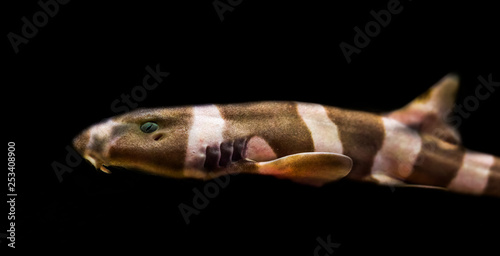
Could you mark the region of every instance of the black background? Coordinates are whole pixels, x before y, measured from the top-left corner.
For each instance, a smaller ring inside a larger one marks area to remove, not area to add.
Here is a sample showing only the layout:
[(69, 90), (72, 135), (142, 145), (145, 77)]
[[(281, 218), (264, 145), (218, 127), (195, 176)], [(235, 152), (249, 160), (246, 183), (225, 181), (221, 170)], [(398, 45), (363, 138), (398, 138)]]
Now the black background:
[[(231, 181), (187, 226), (177, 206), (182, 203), (192, 205), (194, 187), (202, 191), (206, 183), (192, 180), (172, 180), (123, 171), (108, 175), (96, 171), (84, 161), (59, 181), (51, 165), (56, 161), (66, 165), (67, 148), (73, 137), (86, 127), (114, 114), (110, 107), (111, 102), (141, 83), (146, 74), (145, 67), (160, 64), (161, 70), (171, 74), (140, 103), (139, 107), (149, 107), (270, 100), (295, 100), (369, 111), (387, 111), (401, 107), (451, 71), (462, 77), (457, 103), (474, 94), (480, 76), (492, 75), (494, 81), (500, 81), (498, 28), (500, 17), (494, 5), (480, 2), (401, 0), (402, 9), (377, 36), (348, 64), (339, 47), (341, 41), (353, 44), (355, 26), (362, 27), (373, 18), (369, 11), (387, 9), (387, 1), (243, 1), (220, 20), (212, 1), (179, 1), (164, 3), (150, 1), (109, 3), (72, 0), (60, 8), (27, 44), (21, 44), (16, 55), (6, 35), (10, 32), (21, 34), (22, 16), (30, 19), (41, 9), (36, 1), (8, 1), (2, 5), (3, 29), (3, 99), (5, 145), (10, 140), (16, 142), (16, 247), (24, 249), (43, 248), (72, 253), (84, 249), (110, 248), (120, 250), (136, 247), (147, 249), (159, 248), (167, 255), (219, 253), (237, 255), (248, 253), (287, 255), (313, 255), (319, 238), (342, 244), (331, 255), (378, 253), (388, 254), (470, 252), (497, 253), (500, 227), (500, 199), (459, 195), (440, 191), (411, 188), (391, 188), (342, 181), (317, 189), (267, 177), (242, 175), (231, 177)], [(495, 92), (459, 126), (466, 147), (500, 156), (500, 125), (496, 120), (500, 94)], [(7, 204), (2, 204), (0, 216), (0, 234), (7, 228)], [(7, 240), (1, 239), (0, 247), (6, 247)]]

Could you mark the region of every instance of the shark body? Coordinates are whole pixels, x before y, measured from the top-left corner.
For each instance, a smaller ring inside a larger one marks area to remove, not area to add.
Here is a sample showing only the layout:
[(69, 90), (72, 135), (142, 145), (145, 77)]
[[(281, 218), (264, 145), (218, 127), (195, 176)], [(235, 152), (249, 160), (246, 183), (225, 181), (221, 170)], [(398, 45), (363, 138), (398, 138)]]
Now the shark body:
[(488, 154), (470, 151), (462, 146), (456, 129), (446, 123), (446, 119), (453, 106), (458, 84), (458, 78), (449, 74), (422, 95), (401, 109), (383, 115), (343, 109), (311, 103), (293, 102), (267, 102), (146, 109), (137, 110), (108, 119), (85, 130), (73, 140), (74, 146), (80, 154), (98, 169), (110, 173), (108, 166), (118, 166), (167, 177), (208, 179), (229, 173), (251, 173), (289, 179), (299, 183), (318, 186), (343, 178), (395, 186), (411, 185), (435, 187), (468, 194), (500, 196), (500, 158)]

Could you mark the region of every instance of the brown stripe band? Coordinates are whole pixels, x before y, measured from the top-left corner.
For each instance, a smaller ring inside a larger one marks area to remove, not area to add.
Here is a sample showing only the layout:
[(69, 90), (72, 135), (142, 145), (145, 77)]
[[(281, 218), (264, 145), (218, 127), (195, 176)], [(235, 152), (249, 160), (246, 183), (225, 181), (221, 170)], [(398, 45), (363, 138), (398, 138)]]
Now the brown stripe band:
[(491, 166), (487, 185), (485, 189), (484, 194), (494, 196), (500, 196), (500, 158), (496, 157), (495, 158), (493, 165)]
[(385, 135), (385, 131), (381, 117), (372, 114), (355, 111), (346, 110), (342, 110), (332, 107), (326, 107), (329, 118), (337, 125), (341, 142), (343, 147), (343, 153), (353, 159), (353, 167), (351, 173), (347, 176), (358, 180), (369, 177), (375, 156), (382, 146)]
[(423, 134), (422, 137), (422, 147), (413, 168), (412, 172), (406, 181), (410, 183), (445, 187), (449, 185), (452, 180), (456, 175), (462, 165), (465, 153), (465, 149), (462, 147), (442, 141), (435, 137)]
[(293, 102), (262, 102), (260, 103), (252, 103), (218, 106), (222, 116), (226, 121), (226, 128), (223, 135), (225, 139), (231, 140), (251, 137), (252, 136), (258, 136), (264, 139), (270, 145), (277, 157), (303, 152), (314, 152), (314, 146), (310, 131), (299, 115), (297, 108), (297, 104)]

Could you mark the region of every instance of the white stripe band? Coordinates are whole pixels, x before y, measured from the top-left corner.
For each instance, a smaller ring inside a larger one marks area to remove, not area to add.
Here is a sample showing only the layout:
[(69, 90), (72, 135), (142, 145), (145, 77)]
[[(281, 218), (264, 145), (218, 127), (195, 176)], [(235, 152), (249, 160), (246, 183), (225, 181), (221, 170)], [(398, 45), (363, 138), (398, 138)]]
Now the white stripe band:
[(198, 170), (202, 169), (205, 161), (206, 151), (207, 146), (219, 146), (223, 139), (223, 134), (225, 123), (216, 105), (207, 105), (205, 106), (197, 106), (193, 107), (193, 121), (189, 133), (187, 148), (186, 150), (185, 169), (190, 170)]
[(316, 152), (325, 152), (342, 153), (343, 150), (341, 141), (338, 132), (338, 128), (335, 124), (328, 116), (324, 106), (318, 104), (304, 103), (297, 103), (298, 113), (308, 128), (311, 134), (313, 140), (314, 146)]
[(465, 154), (462, 165), (454, 179), (450, 183), (447, 187), (451, 190), (469, 193), (478, 194), (482, 193), (486, 187), (488, 182), (489, 174), (491, 166), (493, 166), (495, 160), (493, 156), (486, 154), (467, 151)]
[(385, 135), (381, 149), (376, 154), (371, 171), (372, 174), (384, 174), (396, 179), (405, 179), (410, 175), (414, 164), (420, 152), (422, 145), (421, 137), (417, 132), (409, 128), (403, 124), (391, 118), (382, 117), (382, 119), (385, 131)]

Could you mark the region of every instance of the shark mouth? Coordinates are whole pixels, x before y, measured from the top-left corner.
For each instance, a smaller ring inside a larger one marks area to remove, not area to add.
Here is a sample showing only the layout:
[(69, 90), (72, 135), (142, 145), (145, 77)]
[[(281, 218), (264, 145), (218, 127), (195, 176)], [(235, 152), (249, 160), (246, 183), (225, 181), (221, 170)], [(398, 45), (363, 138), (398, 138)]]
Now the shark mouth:
[(92, 154), (89, 154), (84, 156), (84, 158), (90, 162), (95, 168), (100, 170), (105, 173), (110, 174), (111, 172), (109, 169), (109, 167), (105, 165), (103, 160), (96, 156)]
[(204, 164), (204, 168), (208, 170), (212, 170), (223, 167), (226, 167), (232, 163), (238, 161), (244, 157), (247, 139), (238, 139), (233, 141), (225, 141), (221, 143), (217, 146), (207, 146), (206, 151), (206, 155)]

